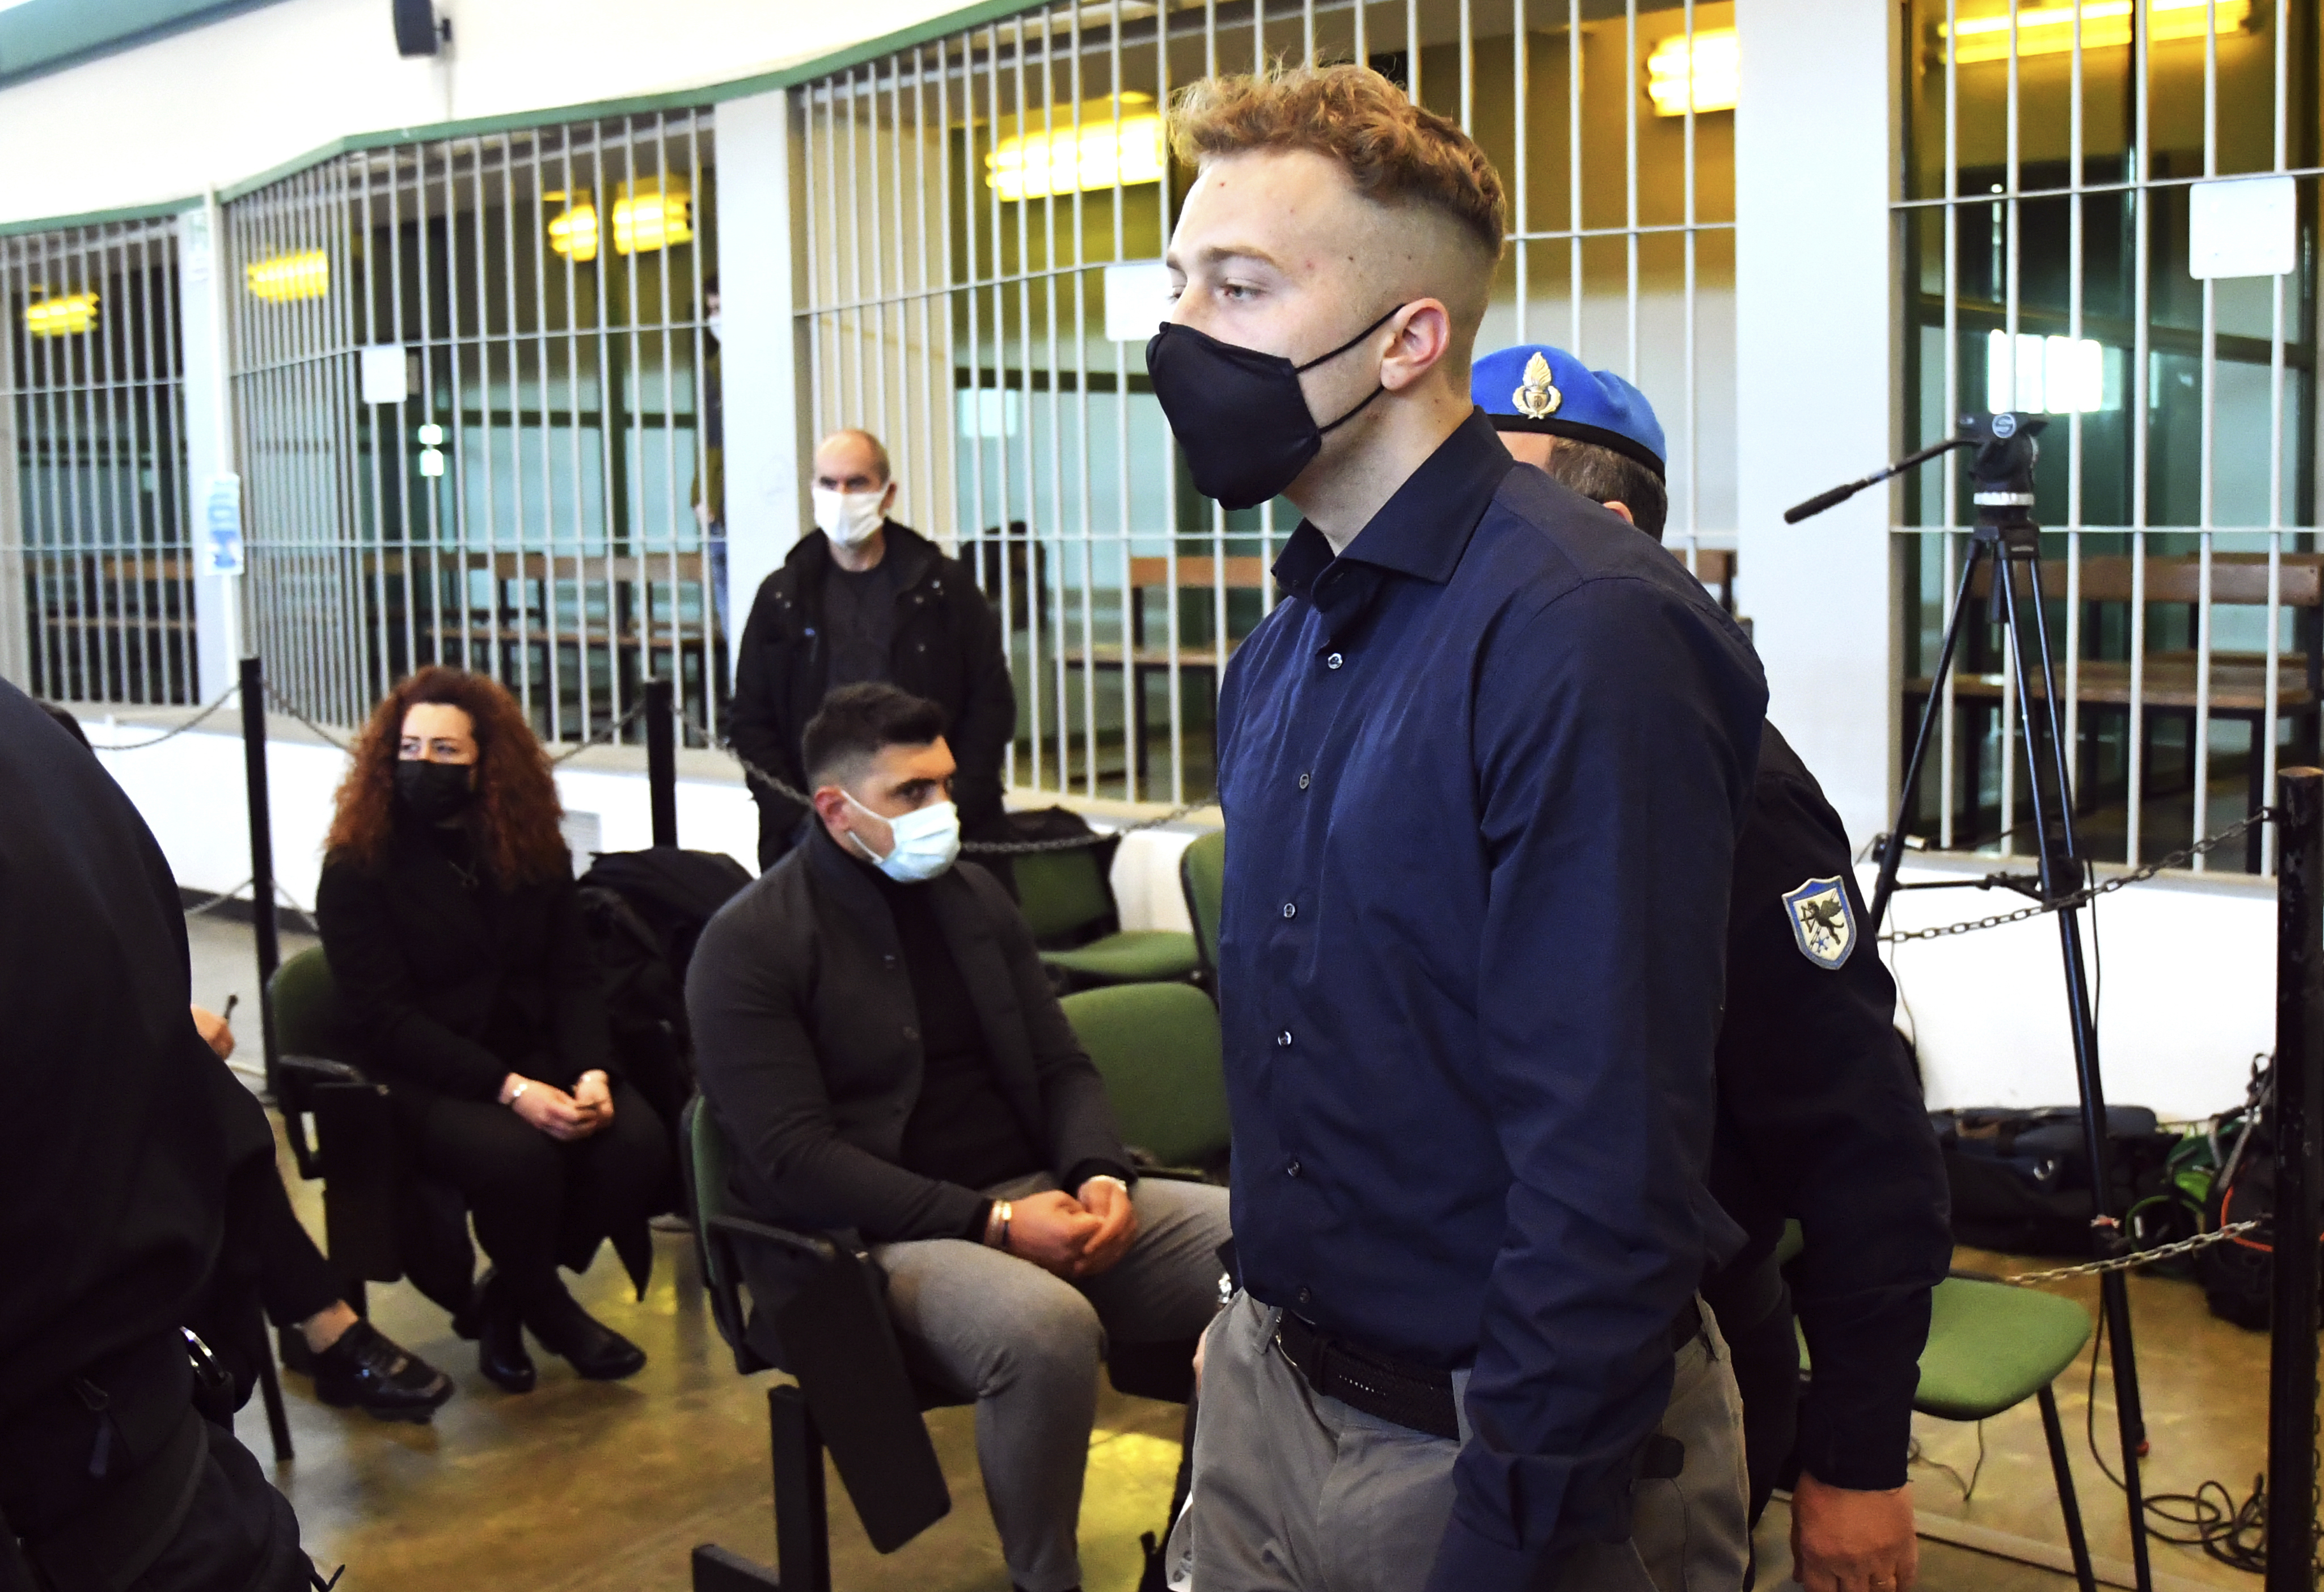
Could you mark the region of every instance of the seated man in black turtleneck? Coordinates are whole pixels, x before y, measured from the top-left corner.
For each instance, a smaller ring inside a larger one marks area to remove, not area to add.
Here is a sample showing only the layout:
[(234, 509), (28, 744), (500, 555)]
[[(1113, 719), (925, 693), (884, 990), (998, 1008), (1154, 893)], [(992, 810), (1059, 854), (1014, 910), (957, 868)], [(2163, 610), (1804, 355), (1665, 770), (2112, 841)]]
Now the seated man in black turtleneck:
[(1067, 1592), (1080, 1583), (1074, 1533), (1103, 1343), (1191, 1339), (1206, 1327), (1217, 1304), (1217, 1249), (1228, 1235), (1226, 1190), (1135, 1177), (1099, 1078), (1053, 995), (1027, 926), (1008, 894), (977, 865), (954, 865), (960, 838), (942, 708), (885, 683), (835, 690), (804, 733), (805, 767), (818, 823), (799, 845), (724, 908), (704, 931), (689, 968), (687, 996), (702, 1090), (734, 1150), (733, 1194), (755, 1215), (788, 1226), (858, 1233), (889, 1278), (889, 1309), (917, 1374), (976, 1400), (980, 1465), (1009, 1568), (1019, 1592)]

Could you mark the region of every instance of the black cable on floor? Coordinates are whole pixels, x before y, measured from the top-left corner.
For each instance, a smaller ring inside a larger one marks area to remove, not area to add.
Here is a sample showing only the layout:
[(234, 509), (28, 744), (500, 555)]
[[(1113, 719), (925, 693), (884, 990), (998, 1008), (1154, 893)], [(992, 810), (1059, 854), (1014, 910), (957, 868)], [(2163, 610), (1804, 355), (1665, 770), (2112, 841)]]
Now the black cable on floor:
[[(2265, 1504), (2264, 1476), (2255, 1476), (2252, 1493), (2238, 1504), (2231, 1490), (2217, 1480), (2206, 1479), (2190, 1494), (2148, 1494), (2144, 1500), (2148, 1537), (2169, 1544), (2200, 1546), (2208, 1556), (2232, 1568), (2255, 1574), (2264, 1573)], [(2106, 1334), (2106, 1316), (2101, 1310), (2093, 1339), (2085, 1406), (2086, 1442), (2099, 1472), (2120, 1491), (2127, 1492), (2123, 1480), (2110, 1469), (2095, 1436), (2095, 1393), (2098, 1363)]]

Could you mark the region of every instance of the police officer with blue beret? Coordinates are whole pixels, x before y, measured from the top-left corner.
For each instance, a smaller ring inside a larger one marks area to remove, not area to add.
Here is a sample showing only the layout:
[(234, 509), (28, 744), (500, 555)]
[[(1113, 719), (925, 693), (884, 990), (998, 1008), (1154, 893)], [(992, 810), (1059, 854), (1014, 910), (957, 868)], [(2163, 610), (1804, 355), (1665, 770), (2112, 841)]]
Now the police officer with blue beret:
[[(1950, 1262), (1945, 1179), (1914, 1069), (1894, 1027), (1895, 986), (1873, 947), (1858, 945), (1868, 925), (1844, 828), (1803, 764), (1770, 723), (1763, 730), (1755, 786), (1737, 848), (1729, 912), (1725, 1012), (1715, 1060), (1720, 1106), (1710, 1180), (1711, 1193), (1749, 1232), (1749, 1244), (1703, 1284), (1729, 1344), (1742, 1396), (1754, 1522), (1792, 1454), (1800, 1462), (1793, 1504), (1795, 1574), (1808, 1592), (1865, 1587), (1882, 1592), (1911, 1584), (1917, 1558), (1905, 1473), (1912, 1403), (1933, 1287)], [(1661, 539), (1667, 510), (1665, 436), (1650, 404), (1633, 384), (1549, 346), (1520, 345), (1477, 359), (1471, 390), (1512, 455)], [(1807, 1241), (1788, 1284), (1774, 1255), (1788, 1217), (1800, 1219)], [(1801, 1397), (1794, 1308), (1813, 1353), (1814, 1381)]]

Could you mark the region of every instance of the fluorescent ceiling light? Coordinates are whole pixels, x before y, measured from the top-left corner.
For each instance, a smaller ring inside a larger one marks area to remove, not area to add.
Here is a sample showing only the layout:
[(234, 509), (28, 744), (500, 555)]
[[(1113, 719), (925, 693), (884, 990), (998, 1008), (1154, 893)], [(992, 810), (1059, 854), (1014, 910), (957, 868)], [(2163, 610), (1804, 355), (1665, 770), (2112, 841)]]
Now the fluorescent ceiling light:
[(1691, 52), (1688, 36), (1683, 33), (1666, 38), (1655, 46), (1646, 61), (1647, 92), (1658, 116), (1682, 116), (1689, 110), (1689, 82), (1692, 86), (1692, 109), (1698, 114), (1735, 108), (1739, 85), (1739, 49), (1737, 31), (1733, 27), (1695, 31)]
[(249, 264), (245, 269), (246, 286), (253, 296), (270, 302), (289, 302), (326, 297), (329, 287), (328, 256), (323, 250), (316, 249), (280, 255)]
[[(2146, 25), (2149, 42), (2203, 38), (2207, 14), (2220, 35), (2249, 31), (2252, 0), (2145, 0)], [(2070, 52), (2073, 46), (2075, 5), (2058, 5), (2020, 9), (2016, 14), (2016, 51), (2019, 58)], [(2080, 6), (2081, 42), (2084, 51), (2130, 44), (2137, 0), (2087, 0)], [(1956, 64), (2006, 60), (2010, 44), (2010, 18), (2006, 14), (1960, 20)], [(1940, 22), (1936, 31), (1941, 41), (1947, 36), (1947, 26)]]
[[(689, 243), (694, 236), (690, 223), (690, 193), (683, 181), (649, 179), (618, 185), (612, 219), (613, 240), (617, 255), (656, 251)], [(543, 192), (542, 199), (565, 201), (567, 208), (546, 223), (551, 250), (581, 264), (595, 260), (601, 245), (601, 223), (589, 190), (568, 194), (561, 190)]]
[(51, 338), (83, 334), (92, 329), (97, 316), (98, 294), (94, 291), (67, 295), (56, 295), (29, 301), (23, 311), (23, 327), (29, 336)]
[(988, 186), (1005, 202), (1021, 199), (1159, 182), (1164, 175), (1164, 129), (1158, 113), (1129, 108), (1152, 104), (1148, 95), (1124, 93), (1120, 109), (1111, 99), (1095, 99), (1082, 106), (1080, 128), (1074, 127), (1074, 107), (1062, 106), (1048, 114), (1048, 130), (1003, 138), (985, 158)]

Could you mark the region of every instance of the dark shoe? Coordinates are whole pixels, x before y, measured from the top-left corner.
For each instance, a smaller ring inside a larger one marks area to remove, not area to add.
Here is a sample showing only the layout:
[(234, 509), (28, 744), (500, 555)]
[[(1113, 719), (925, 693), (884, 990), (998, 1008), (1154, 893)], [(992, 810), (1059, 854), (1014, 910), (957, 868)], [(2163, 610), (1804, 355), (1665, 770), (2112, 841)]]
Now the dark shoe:
[(521, 1393), (533, 1391), (537, 1372), (524, 1344), (521, 1306), (495, 1273), (488, 1273), (478, 1287), (475, 1320), (480, 1371), (486, 1378), (508, 1392)]
[(367, 1320), (357, 1319), (329, 1347), (312, 1356), (314, 1384), (318, 1398), (335, 1407), (358, 1406), (379, 1419), (423, 1422), (453, 1394), (451, 1379), (377, 1331)]
[(541, 1291), (523, 1310), (524, 1323), (548, 1348), (567, 1359), (583, 1377), (596, 1380), (613, 1380), (628, 1377), (645, 1366), (647, 1356), (637, 1346), (588, 1315), (559, 1282)]

